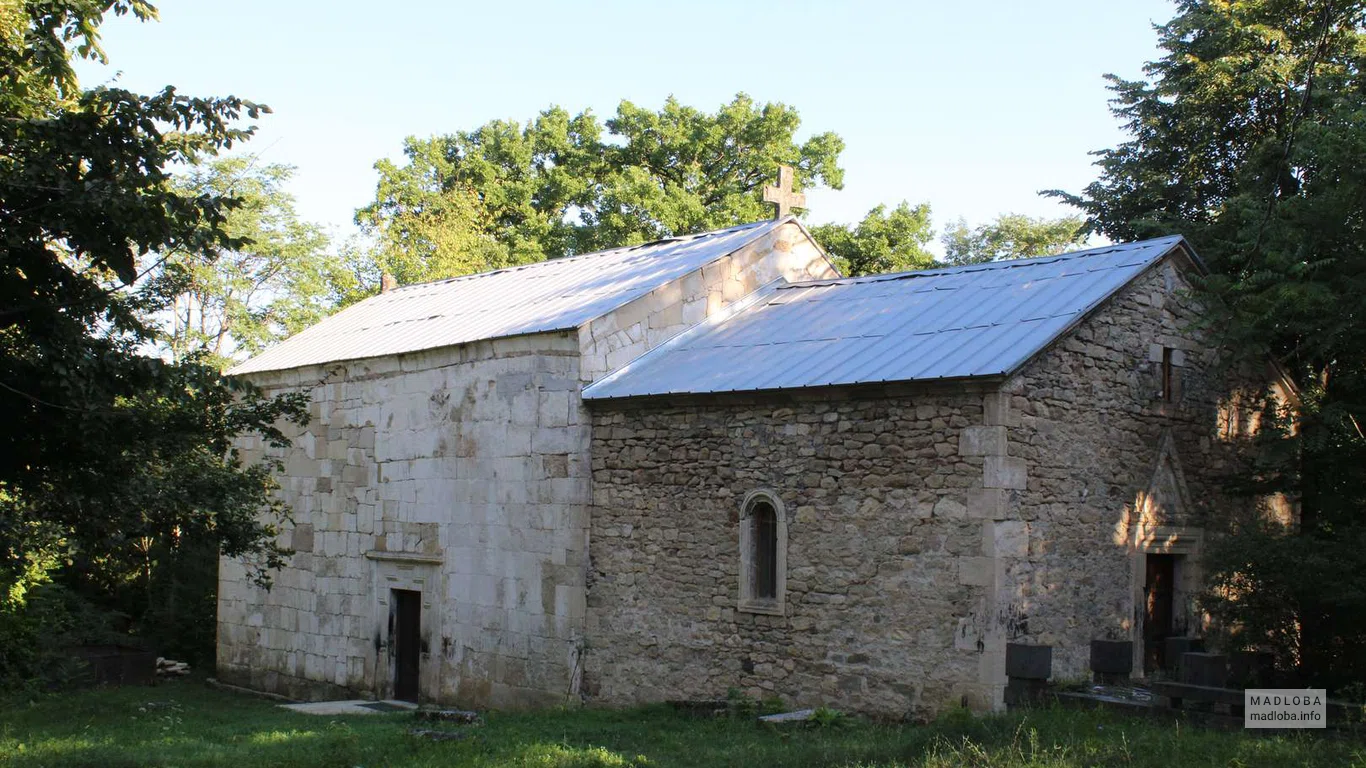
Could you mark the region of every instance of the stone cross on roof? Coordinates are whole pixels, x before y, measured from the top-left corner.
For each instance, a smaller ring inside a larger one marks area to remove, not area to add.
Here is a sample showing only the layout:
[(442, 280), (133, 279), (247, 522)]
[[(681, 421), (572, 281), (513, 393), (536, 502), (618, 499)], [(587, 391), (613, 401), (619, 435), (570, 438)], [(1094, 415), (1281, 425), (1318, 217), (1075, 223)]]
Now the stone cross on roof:
[(776, 207), (775, 219), (781, 219), (790, 214), (793, 207), (805, 207), (806, 200), (804, 194), (793, 191), (794, 172), (792, 167), (780, 164), (778, 186), (765, 186), (763, 197), (765, 202), (774, 203)]

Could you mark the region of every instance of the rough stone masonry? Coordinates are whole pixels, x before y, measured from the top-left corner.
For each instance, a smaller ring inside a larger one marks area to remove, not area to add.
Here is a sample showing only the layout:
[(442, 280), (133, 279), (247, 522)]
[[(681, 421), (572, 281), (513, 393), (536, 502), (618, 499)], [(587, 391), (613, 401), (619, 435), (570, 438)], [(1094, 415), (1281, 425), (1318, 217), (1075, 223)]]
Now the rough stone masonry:
[[(218, 673), (226, 681), (305, 699), (396, 696), (409, 650), (416, 660), (412, 698), (472, 707), (528, 707), (576, 701), (608, 705), (722, 695), (728, 690), (893, 716), (924, 717), (950, 706), (1001, 707), (1007, 642), (1051, 646), (1054, 679), (1086, 676), (1090, 641), (1144, 638), (1144, 562), (1151, 555), (1175, 558), (1177, 618), (1188, 627), (1202, 620), (1188, 602), (1199, 583), (1199, 556), (1211, 521), (1260, 505), (1284, 516), (1285, 505), (1225, 496), (1219, 478), (1240, 463), (1239, 445), (1258, 428), (1256, 402), (1275, 372), (1231, 367), (1200, 330), (1178, 240), (1153, 241), (1106, 264), (1149, 264), (1009, 376), (597, 399), (591, 390), (683, 355), (675, 371), (708, 381), (731, 371), (689, 367), (687, 340), (709, 328), (724, 334), (760, 300), (780, 307), (844, 283), (801, 225), (788, 219), (387, 292), (285, 342), (245, 374), (269, 392), (309, 391), (313, 419), (283, 452), (245, 439), (245, 458), (282, 460), (281, 494), (294, 514), (280, 541), (296, 552), (268, 592), (252, 585), (238, 560), (220, 563)], [(999, 265), (948, 275), (951, 281), (1019, 279), (1016, 293), (1051, 289), (1097, 262), (1067, 262), (1051, 283)], [(905, 307), (867, 302), (942, 289), (905, 280), (866, 290), (862, 311), (892, 314)], [(416, 646), (401, 612), (419, 606)], [(473, 327), (491, 329), (455, 344), (440, 340)], [(765, 534), (750, 513), (762, 501)], [(752, 574), (773, 568), (761, 591)]]
[[(812, 392), (610, 401), (593, 404), (591, 540), (585, 690), (592, 700), (618, 704), (667, 698), (712, 696), (735, 685), (755, 696), (780, 695), (799, 706), (830, 704), (862, 711), (920, 717), (949, 706), (1000, 707), (1005, 683), (1006, 641), (1053, 645), (1055, 678), (1083, 677), (1091, 638), (1137, 636), (1141, 595), (1133, 581), (1143, 552), (1198, 546), (1204, 519), (1247, 503), (1222, 494), (1219, 476), (1237, 462), (1239, 442), (1255, 427), (1255, 412), (1228, 397), (1229, 392), (1259, 393), (1268, 381), (1264, 371), (1227, 369), (1192, 323), (1198, 317), (1180, 270), (1166, 261), (1142, 276), (1014, 377), (996, 385), (898, 385)], [(787, 526), (785, 615), (751, 613), (739, 608), (741, 500), (757, 488), (780, 500)], [(1158, 389), (1163, 348), (1179, 351), (1172, 403)]]

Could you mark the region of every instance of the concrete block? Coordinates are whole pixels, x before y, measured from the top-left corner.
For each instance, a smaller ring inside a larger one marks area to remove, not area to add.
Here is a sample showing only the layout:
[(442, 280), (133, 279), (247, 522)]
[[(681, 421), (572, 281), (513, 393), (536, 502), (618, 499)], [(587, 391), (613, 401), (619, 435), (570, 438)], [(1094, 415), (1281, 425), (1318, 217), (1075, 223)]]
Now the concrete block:
[(1027, 465), (1024, 459), (1015, 457), (997, 456), (987, 456), (984, 461), (983, 482), (985, 488), (1001, 488), (1022, 490), (1026, 488), (1027, 474)]
[(966, 456), (1004, 456), (1006, 452), (1007, 439), (1006, 426), (974, 426), (964, 427), (959, 433), (959, 455)]

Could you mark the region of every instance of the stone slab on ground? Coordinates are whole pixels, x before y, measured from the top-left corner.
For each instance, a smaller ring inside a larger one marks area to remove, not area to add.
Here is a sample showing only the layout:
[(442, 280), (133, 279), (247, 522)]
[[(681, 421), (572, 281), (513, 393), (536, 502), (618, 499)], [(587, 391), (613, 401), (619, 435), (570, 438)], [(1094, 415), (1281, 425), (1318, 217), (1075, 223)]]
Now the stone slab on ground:
[(471, 734), (465, 731), (445, 731), (426, 729), (410, 729), (408, 733), (416, 737), (436, 741), (462, 740), (471, 738)]
[(420, 708), (414, 712), (415, 717), (425, 720), (451, 722), (463, 724), (482, 724), (482, 719), (477, 712), (454, 709), (424, 709)]
[(760, 722), (767, 723), (779, 724), (799, 722), (804, 722), (810, 720), (815, 713), (815, 709), (803, 709), (795, 711), (764, 716), (758, 718)]
[(391, 700), (376, 701), (366, 700), (344, 700), (338, 701), (311, 702), (279, 705), (283, 708), (300, 713), (316, 715), (373, 715), (399, 711), (417, 710), (417, 705), (410, 702)]

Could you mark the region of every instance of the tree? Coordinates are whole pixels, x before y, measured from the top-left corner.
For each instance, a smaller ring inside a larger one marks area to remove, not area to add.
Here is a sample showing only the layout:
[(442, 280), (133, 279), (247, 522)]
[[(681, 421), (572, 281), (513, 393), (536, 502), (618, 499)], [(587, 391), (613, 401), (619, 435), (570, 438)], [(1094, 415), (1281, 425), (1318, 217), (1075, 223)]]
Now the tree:
[(831, 256), (842, 275), (857, 276), (922, 269), (934, 266), (934, 257), (925, 247), (934, 237), (928, 203), (912, 207), (904, 201), (889, 213), (883, 204), (873, 208), (858, 225), (829, 224), (812, 227), (812, 234)]
[(1298, 386), (1300, 401), (1285, 412), (1269, 411), (1254, 467), (1236, 480), (1244, 491), (1283, 491), (1300, 504), (1299, 527), (1290, 531), (1257, 520), (1243, 521), (1209, 553), (1212, 584), (1209, 605), (1244, 645), (1268, 641), (1311, 682), (1366, 681), (1366, 557), (1358, 543), (1366, 540), (1366, 322), (1366, 148), (1366, 83), (1362, 74), (1364, 3), (1328, 0), (1181, 0), (1175, 19), (1157, 28), (1164, 56), (1145, 68), (1147, 80), (1129, 81), (1110, 76), (1114, 114), (1124, 122), (1130, 140), (1098, 153), (1099, 178), (1079, 194), (1054, 193), (1082, 209), (1090, 229), (1120, 240), (1180, 231), (1190, 239), (1213, 273), (1200, 286), (1228, 348), (1255, 357), (1271, 353)]
[(174, 179), (173, 186), (181, 196), (233, 198), (238, 202), (226, 215), (222, 229), (229, 238), (244, 245), (233, 248), (217, 247), (205, 252), (151, 252), (143, 260), (148, 277), (141, 290), (160, 301), (169, 301), (171, 309), (161, 326), (161, 347), (176, 360), (203, 352), (206, 360), (223, 367), (235, 357), (253, 353), (320, 320), (331, 307), (332, 293), (346, 289), (352, 279), (339, 259), (329, 251), (329, 240), (320, 226), (297, 219), (292, 197), (283, 190), (294, 170), (278, 164), (258, 166), (252, 158), (240, 157), (215, 160)]
[(375, 202), (357, 212), (357, 221), (375, 242), (372, 273), (386, 270), (405, 282), (435, 279), (750, 222), (768, 216), (761, 189), (775, 177), (778, 164), (794, 165), (799, 187), (820, 183), (839, 189), (844, 175), (836, 163), (844, 142), (832, 133), (818, 134), (799, 144), (794, 137), (801, 121), (795, 109), (782, 104), (758, 104), (742, 93), (712, 114), (670, 100), (657, 112), (623, 101), (605, 125), (588, 111), (574, 115), (554, 106), (525, 124), (499, 120), (470, 131), (405, 141), (406, 164), (376, 163), (380, 176)]
[(1055, 219), (1029, 217), (1021, 214), (1002, 214), (990, 223), (970, 228), (962, 218), (944, 234), (942, 241), (945, 248), (945, 261), (950, 264), (961, 265), (1058, 254), (1081, 245), (1086, 241), (1085, 222), (1082, 217), (1067, 217)]
[[(13, 638), (29, 587), (49, 577), (62, 581), (109, 608), (130, 606), (138, 617), (159, 600), (152, 575), (186, 557), (217, 553), (252, 557), (265, 572), (284, 555), (274, 542), (274, 523), (285, 511), (273, 499), (269, 465), (243, 466), (232, 446), (234, 437), (248, 431), (282, 444), (277, 420), (306, 417), (300, 397), (269, 398), (193, 358), (169, 362), (143, 353), (158, 338), (148, 319), (165, 308), (151, 296), (126, 290), (137, 278), (139, 258), (150, 251), (203, 256), (244, 246), (224, 228), (237, 200), (211, 191), (184, 195), (173, 186), (171, 170), (230, 147), (252, 134), (238, 120), (258, 117), (265, 109), (241, 98), (190, 98), (168, 88), (150, 97), (115, 88), (81, 89), (71, 69), (72, 57), (102, 58), (97, 27), (108, 12), (152, 20), (156, 9), (141, 0), (27, 0), (0, 8), (0, 239), (0, 409), (8, 419), (0, 437), (0, 610), (0, 633)], [(0, 669), (0, 680), (25, 670)]]

